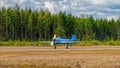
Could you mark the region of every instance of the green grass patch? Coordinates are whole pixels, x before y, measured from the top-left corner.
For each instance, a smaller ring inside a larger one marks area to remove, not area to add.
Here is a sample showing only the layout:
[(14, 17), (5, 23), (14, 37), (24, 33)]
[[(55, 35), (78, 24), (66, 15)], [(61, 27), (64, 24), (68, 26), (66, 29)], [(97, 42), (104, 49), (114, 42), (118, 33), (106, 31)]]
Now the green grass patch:
[[(50, 46), (50, 42), (52, 41), (11, 41), (3, 42), (4, 41), (0, 42), (0, 46)], [(94, 46), (99, 45), (112, 46), (120, 45), (120, 41), (118, 40), (114, 41), (116, 40), (105, 41), (91, 40), (87, 41), (76, 41), (76, 43), (74, 43), (74, 45), (79, 46)], [(56, 45), (61, 45), (61, 46), (65, 44), (58, 44)], [(71, 45), (72, 45), (72, 44), (71, 43)]]
[(0, 46), (50, 46), (50, 42), (46, 41), (35, 41), (37, 42), (29, 41), (8, 41), (6, 42), (0, 42)]
[(94, 40), (90, 40), (88, 41), (82, 41), (78, 43), (77, 44), (77, 45), (84, 46), (94, 46), (99, 45), (112, 46), (120, 45), (120, 41), (118, 40), (113, 41), (115, 40), (106, 41), (102, 41)]

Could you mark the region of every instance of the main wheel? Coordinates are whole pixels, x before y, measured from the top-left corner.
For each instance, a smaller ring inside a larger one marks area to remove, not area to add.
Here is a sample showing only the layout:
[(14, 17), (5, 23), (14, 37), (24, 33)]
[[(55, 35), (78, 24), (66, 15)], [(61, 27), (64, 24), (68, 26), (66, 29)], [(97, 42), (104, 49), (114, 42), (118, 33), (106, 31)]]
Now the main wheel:
[(68, 49), (68, 45), (67, 44), (66, 49)]
[(54, 46), (54, 50), (55, 49), (58, 47)]

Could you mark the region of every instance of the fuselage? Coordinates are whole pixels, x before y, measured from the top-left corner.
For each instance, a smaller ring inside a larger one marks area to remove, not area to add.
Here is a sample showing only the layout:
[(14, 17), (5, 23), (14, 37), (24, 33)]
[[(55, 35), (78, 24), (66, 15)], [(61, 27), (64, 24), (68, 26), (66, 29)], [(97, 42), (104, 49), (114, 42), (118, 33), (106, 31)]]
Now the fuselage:
[(55, 43), (58, 44), (68, 44), (76, 42), (75, 41), (70, 39), (66, 39), (60, 38), (59, 37), (55, 39)]

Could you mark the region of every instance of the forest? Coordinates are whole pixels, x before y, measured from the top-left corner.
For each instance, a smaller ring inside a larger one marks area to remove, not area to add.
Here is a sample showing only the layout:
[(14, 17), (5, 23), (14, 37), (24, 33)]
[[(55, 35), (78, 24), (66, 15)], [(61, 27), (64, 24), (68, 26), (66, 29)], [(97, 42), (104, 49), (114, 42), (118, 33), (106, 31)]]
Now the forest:
[(15, 7), (7, 7), (9, 8), (2, 7), (0, 10), (0, 41), (7, 41), (12, 40), (12, 41), (16, 40), (23, 41), (42, 41), (42, 40), (46, 41), (51, 40), (54, 34), (55, 34), (58, 36), (63, 36), (66, 38), (70, 38), (73, 33), (76, 35), (78, 41), (79, 40), (101, 40), (99, 41), (108, 40), (120, 40), (120, 18), (116, 20), (113, 19), (111, 20), (96, 18), (95, 19), (92, 15), (86, 16), (82, 15), (78, 16), (80, 17), (72, 15), (71, 13), (67, 14), (66, 12), (61, 12), (54, 14), (52, 14), (49, 10), (45, 10), (41, 9), (39, 11), (37, 10), (33, 10), (30, 8), (20, 9), (20, 7), (16, 5)]

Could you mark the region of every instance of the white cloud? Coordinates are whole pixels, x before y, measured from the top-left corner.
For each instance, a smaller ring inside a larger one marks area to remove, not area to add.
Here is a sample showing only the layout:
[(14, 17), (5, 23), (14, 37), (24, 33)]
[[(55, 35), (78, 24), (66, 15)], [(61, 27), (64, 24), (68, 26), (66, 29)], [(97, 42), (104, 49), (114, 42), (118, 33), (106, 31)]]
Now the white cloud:
[[(5, 5), (3, 1), (1, 0), (0, 1), (0, 6), (3, 6)], [(0, 7), (0, 8), (1, 8), (2, 7)]]
[(55, 5), (53, 3), (49, 2), (45, 2), (45, 8), (46, 8), (52, 12), (53, 13), (55, 13), (54, 8)]
[(67, 0), (64, 0), (64, 2), (67, 2)]
[(91, 4), (95, 5), (108, 6), (116, 5), (120, 5), (120, 0), (90, 0)]
[(117, 20), (119, 17), (115, 16), (107, 16), (106, 19), (108, 20), (112, 20), (113, 19)]
[(95, 5), (106, 5), (106, 0), (91, 0), (91, 4), (92, 3)]
[(97, 12), (96, 15), (99, 16), (105, 16), (105, 13), (99, 12)]
[(64, 11), (68, 10), (69, 8), (69, 6), (63, 6), (62, 9)]
[(24, 2), (26, 0), (20, 0), (20, 2)]
[(114, 9), (108, 8), (104, 8), (105, 11), (112, 12), (120, 12), (120, 9)]
[(107, 0), (107, 3), (110, 5), (120, 5), (120, 0), (108, 0), (110, 1)]
[(52, 4), (49, 2), (45, 2), (45, 7), (49, 9), (53, 9), (53, 4)]

